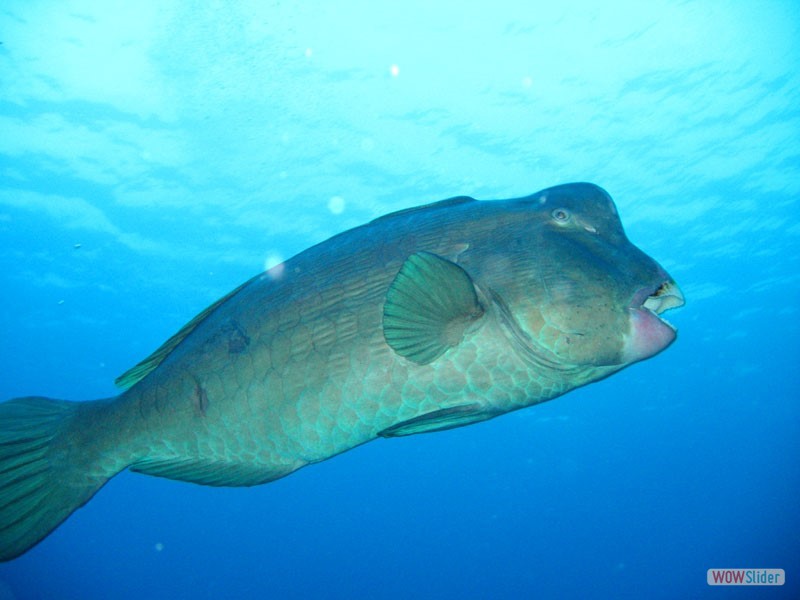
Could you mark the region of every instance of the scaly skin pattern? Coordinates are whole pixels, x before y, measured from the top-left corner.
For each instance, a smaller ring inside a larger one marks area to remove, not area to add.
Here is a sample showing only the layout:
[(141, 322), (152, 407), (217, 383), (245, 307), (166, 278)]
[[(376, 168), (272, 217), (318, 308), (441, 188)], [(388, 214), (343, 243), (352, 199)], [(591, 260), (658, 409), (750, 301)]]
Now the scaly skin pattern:
[[(109, 459), (147, 473), (220, 485), (251, 485), (281, 477), (305, 465), (318, 462), (373, 439), (391, 426), (442, 409), (466, 405), (479, 406), (479, 421), (547, 400), (621, 369), (624, 338), (631, 335), (629, 304), (638, 290), (670, 280), (665, 271), (626, 239), (610, 198), (599, 187), (573, 183), (514, 200), (445, 202), (394, 214), (329, 239), (256, 278), (214, 310), (152, 372), (113, 402), (97, 421), (104, 429), (119, 427)], [(459, 265), (472, 279), (485, 312), (456, 345), (429, 364), (418, 364), (396, 353), (384, 337), (383, 314), (387, 292), (408, 256), (423, 250)], [(199, 477), (163, 465), (203, 465)], [(568, 223), (563, 223), (561, 210), (568, 211)]]

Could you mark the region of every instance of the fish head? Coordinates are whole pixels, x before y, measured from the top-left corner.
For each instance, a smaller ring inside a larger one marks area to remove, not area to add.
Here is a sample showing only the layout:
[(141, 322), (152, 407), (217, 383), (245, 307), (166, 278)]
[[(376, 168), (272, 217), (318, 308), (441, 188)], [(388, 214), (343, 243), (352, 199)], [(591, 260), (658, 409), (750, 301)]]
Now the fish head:
[(506, 281), (506, 288), (512, 290), (509, 310), (534, 352), (559, 365), (620, 368), (655, 355), (671, 344), (676, 338), (676, 329), (660, 316), (664, 311), (684, 305), (683, 295), (671, 276), (655, 261), (628, 240), (612, 199), (604, 190), (592, 184), (576, 183), (549, 188), (519, 201), (525, 205), (530, 220), (525, 228), (512, 233), (519, 249), (513, 270), (513, 281)]

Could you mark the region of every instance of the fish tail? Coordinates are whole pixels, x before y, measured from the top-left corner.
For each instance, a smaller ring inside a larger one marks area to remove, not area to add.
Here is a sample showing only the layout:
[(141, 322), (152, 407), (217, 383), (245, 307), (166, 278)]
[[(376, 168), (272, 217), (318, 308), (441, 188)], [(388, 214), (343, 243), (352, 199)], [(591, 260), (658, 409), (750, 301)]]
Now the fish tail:
[(0, 404), (0, 562), (13, 559), (41, 541), (73, 512), (87, 502), (108, 479), (126, 466), (104, 457), (101, 444), (91, 439), (96, 422), (107, 420), (102, 417), (112, 405), (109, 401), (71, 402), (40, 397), (24, 397)]

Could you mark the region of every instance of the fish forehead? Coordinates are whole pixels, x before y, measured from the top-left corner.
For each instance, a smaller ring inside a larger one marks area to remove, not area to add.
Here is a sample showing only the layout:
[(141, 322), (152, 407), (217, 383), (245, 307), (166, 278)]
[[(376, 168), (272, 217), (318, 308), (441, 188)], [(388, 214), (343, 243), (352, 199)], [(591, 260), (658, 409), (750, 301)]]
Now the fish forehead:
[[(574, 217), (573, 222), (592, 232), (617, 236), (624, 233), (614, 202), (605, 190), (591, 183), (570, 183), (544, 189), (523, 197), (495, 199), (481, 201), (465, 197), (454, 198), (388, 214), (361, 227), (336, 237), (345, 238), (359, 230), (377, 237), (391, 246), (396, 244), (411, 252), (422, 249), (437, 252), (436, 247), (457, 240), (475, 246), (482, 239), (486, 242), (494, 241), (495, 251), (502, 248), (505, 240), (519, 238), (523, 231), (544, 233), (541, 225), (551, 222), (553, 213), (564, 208)], [(432, 236), (439, 243), (427, 244), (426, 234)], [(408, 240), (420, 247), (406, 247)], [(558, 234), (565, 233), (554, 227), (553, 232)]]
[(602, 188), (594, 184), (579, 182), (559, 185), (544, 189), (525, 197), (543, 206), (547, 205), (553, 207), (560, 206), (583, 209), (599, 214), (606, 214), (610, 216), (617, 216), (616, 208), (610, 195)]

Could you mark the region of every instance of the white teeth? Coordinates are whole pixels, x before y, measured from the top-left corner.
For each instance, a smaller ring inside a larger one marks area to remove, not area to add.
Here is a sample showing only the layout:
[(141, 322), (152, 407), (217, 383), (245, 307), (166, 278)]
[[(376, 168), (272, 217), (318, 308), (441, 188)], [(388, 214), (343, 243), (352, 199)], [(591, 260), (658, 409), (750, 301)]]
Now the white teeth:
[(656, 314), (658, 314), (664, 310), (663, 305), (663, 297), (655, 296), (649, 296), (643, 304), (644, 308)]
[(647, 310), (658, 316), (660, 320), (676, 331), (676, 327), (659, 315), (670, 308), (681, 307), (684, 303), (684, 298), (682, 293), (678, 286), (672, 282), (665, 282), (655, 292), (644, 301), (642, 307)]
[(664, 283), (650, 296), (643, 302), (643, 307), (657, 314), (661, 313), (672, 308), (681, 307), (684, 303), (684, 297), (681, 291), (675, 283), (669, 281)]

